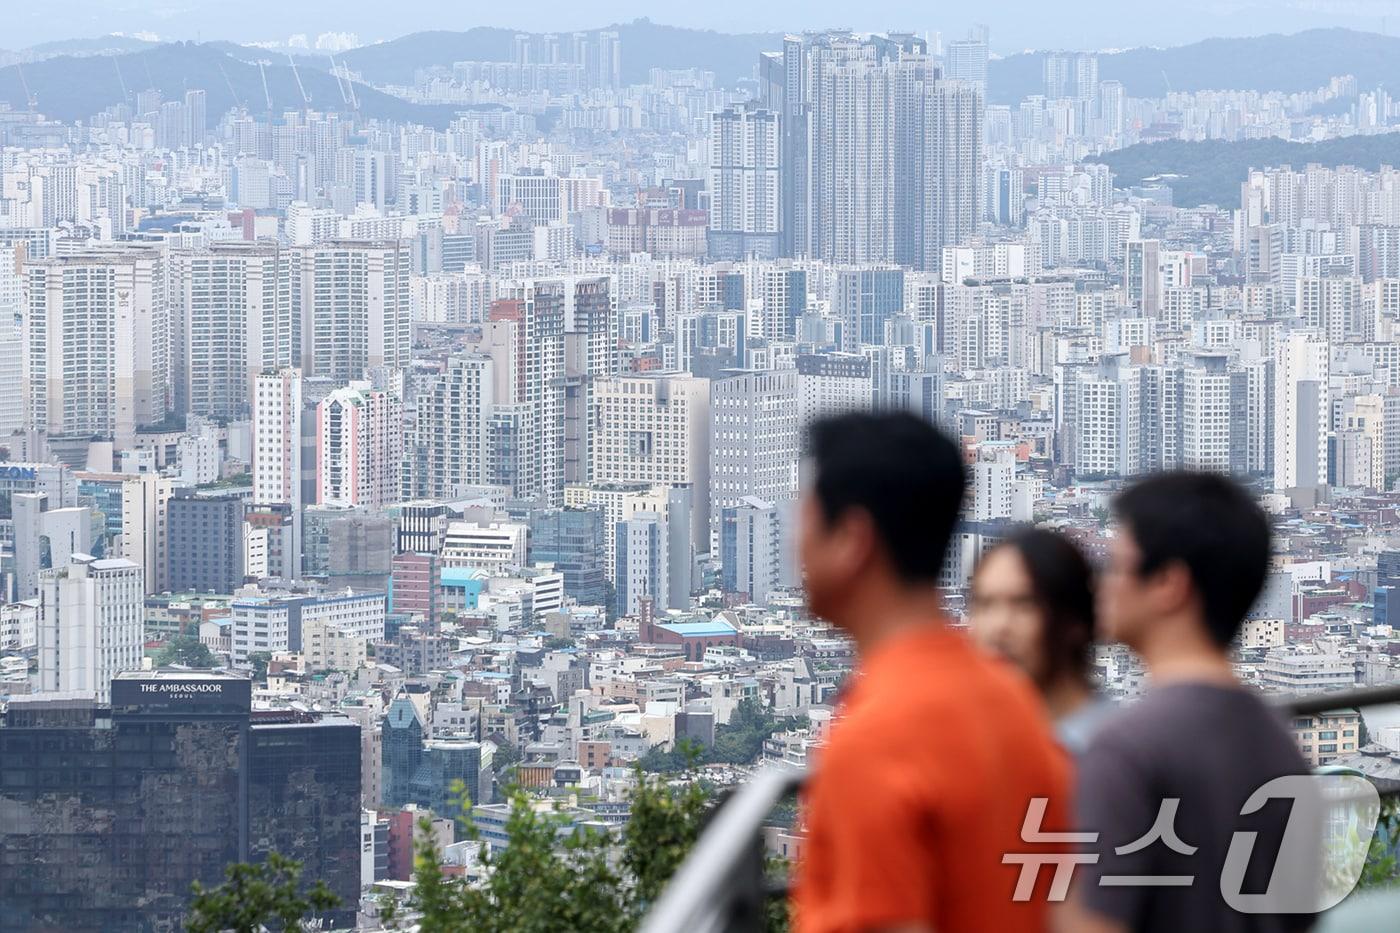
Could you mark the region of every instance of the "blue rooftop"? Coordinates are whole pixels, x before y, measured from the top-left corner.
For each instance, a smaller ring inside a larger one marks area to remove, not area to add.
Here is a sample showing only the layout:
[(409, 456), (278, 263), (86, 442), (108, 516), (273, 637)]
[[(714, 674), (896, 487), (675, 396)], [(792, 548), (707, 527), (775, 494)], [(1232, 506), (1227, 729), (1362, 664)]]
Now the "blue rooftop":
[(685, 637), (710, 637), (732, 635), (737, 634), (737, 630), (727, 623), (720, 621), (656, 623), (657, 627), (677, 635)]

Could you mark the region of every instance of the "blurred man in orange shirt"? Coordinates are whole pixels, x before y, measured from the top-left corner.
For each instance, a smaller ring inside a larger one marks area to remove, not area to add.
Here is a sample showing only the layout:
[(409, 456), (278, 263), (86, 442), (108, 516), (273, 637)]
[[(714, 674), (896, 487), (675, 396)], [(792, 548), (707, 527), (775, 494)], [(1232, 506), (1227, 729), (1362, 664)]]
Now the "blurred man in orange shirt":
[(1002, 856), (1036, 850), (1021, 837), (1032, 799), (1046, 800), (1042, 831), (1066, 829), (1069, 769), (1031, 685), (1007, 665), (984, 655), (945, 622), (937, 583), (964, 496), (965, 472), (958, 448), (921, 418), (902, 414), (850, 414), (815, 424), (809, 438), (808, 480), (802, 505), (800, 551), (811, 609), (846, 631), (856, 642), (858, 665), (804, 796), (807, 833), (793, 894), (794, 924), (801, 933), (853, 933), (857, 931), (997, 931), (1003, 933), (1044, 930), (1049, 912), (1045, 893), (1053, 867), (1040, 870), (1045, 880), (1028, 900), (1014, 897), (1022, 867)]

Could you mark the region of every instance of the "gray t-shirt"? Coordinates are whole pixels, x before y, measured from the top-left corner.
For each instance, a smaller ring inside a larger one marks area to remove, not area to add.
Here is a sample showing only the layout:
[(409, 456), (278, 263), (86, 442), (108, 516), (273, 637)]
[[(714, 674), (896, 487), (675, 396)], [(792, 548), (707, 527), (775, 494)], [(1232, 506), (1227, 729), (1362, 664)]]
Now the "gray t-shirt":
[[(1243, 894), (1266, 891), (1291, 808), (1287, 800), (1275, 800), (1249, 816), (1239, 815), (1244, 802), (1261, 786), (1280, 776), (1309, 771), (1282, 719), (1257, 696), (1244, 688), (1200, 683), (1180, 683), (1159, 687), (1100, 726), (1080, 760), (1077, 798), (1079, 830), (1099, 832), (1098, 840), (1084, 848), (1099, 855), (1097, 863), (1076, 868), (1075, 891), (1083, 905), (1136, 931), (1220, 931), (1230, 933), (1308, 930), (1313, 916), (1267, 916), (1235, 912), (1221, 895), (1221, 877), (1231, 840), (1235, 832), (1258, 832), (1244, 877)], [(1114, 850), (1140, 841), (1158, 823), (1163, 799), (1179, 799), (1172, 824), (1181, 847), (1197, 847), (1191, 855), (1175, 851), (1161, 838), (1121, 855)], [(1113, 881), (1128, 876), (1192, 878), (1189, 885), (1144, 885)]]

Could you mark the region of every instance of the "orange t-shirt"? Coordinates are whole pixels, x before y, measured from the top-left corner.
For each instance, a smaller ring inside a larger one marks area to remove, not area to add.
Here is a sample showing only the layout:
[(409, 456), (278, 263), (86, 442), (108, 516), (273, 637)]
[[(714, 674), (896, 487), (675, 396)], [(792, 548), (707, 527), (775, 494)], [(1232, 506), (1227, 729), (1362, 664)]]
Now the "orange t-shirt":
[(1032, 797), (1049, 797), (1041, 830), (1067, 830), (1071, 763), (1055, 741), (1041, 703), (1028, 682), (1008, 665), (984, 656), (959, 632), (934, 624), (895, 636), (864, 657), (803, 796), (807, 831), (793, 891), (794, 927), (800, 933), (846, 933), (921, 922), (939, 933), (1042, 931), (1050, 914), (1046, 898), (1055, 865), (1040, 867), (1034, 895), (1028, 902), (1012, 900), (1022, 866), (1002, 863), (1004, 854), (1066, 851), (1068, 847), (1022, 842), (1021, 831)]

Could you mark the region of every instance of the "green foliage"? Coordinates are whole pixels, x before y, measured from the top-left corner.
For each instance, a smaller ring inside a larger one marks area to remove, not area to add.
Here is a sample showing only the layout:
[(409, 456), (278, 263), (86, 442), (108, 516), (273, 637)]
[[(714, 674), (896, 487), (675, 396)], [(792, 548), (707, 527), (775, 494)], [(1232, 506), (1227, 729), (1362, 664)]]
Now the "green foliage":
[(551, 636), (545, 640), (544, 645), (545, 649), (556, 650), (565, 649), (573, 647), (575, 643), (574, 639), (564, 636)]
[(1115, 175), (1115, 186), (1128, 187), (1154, 176), (1167, 174), (1181, 176), (1167, 179), (1176, 206), (1195, 206), (1210, 203), (1225, 207), (1238, 207), (1241, 183), (1245, 181), (1251, 168), (1291, 165), (1299, 169), (1312, 162), (1328, 167), (1351, 165), (1375, 172), (1382, 164), (1394, 164), (1400, 156), (1400, 135), (1385, 133), (1376, 135), (1343, 137), (1316, 143), (1302, 143), (1270, 138), (1229, 142), (1217, 140), (1190, 142), (1176, 140), (1139, 144), (1093, 158), (1108, 165)]
[[(481, 844), (482, 880), (475, 884), (444, 870), (429, 819), (420, 820), (414, 844), (414, 889), (409, 903), (388, 902), (382, 906), (379, 919), (386, 929), (411, 929), (431, 933), (632, 933), (695, 844), (713, 802), (709, 790), (691, 774), (680, 780), (665, 780), (637, 770), (629, 823), (610, 832), (572, 825), (568, 815), (517, 788), (509, 794), (511, 809), (505, 828), (510, 844), (498, 853)], [(209, 892), (199, 889), (187, 929), (194, 933), (212, 933), (230, 929), (240, 933), (253, 933), (261, 923), (292, 929), (311, 911), (335, 906), (335, 897), (320, 884), (305, 895), (297, 895), (301, 866), (274, 854), (265, 865), (233, 865), (228, 870), (229, 882)], [(481, 842), (461, 781), (452, 786), (461, 838)], [(778, 898), (767, 905), (767, 929), (780, 933), (787, 930), (787, 905)]]
[(272, 852), (264, 862), (253, 864), (241, 863), (228, 866), (225, 872), (225, 882), (208, 890), (196, 881), (193, 886), (194, 897), (185, 925), (186, 933), (221, 933), (226, 930), (238, 933), (257, 933), (262, 927), (272, 924), (286, 930), (300, 929), (302, 919), (313, 912), (330, 910), (340, 905), (340, 899), (319, 880), (305, 892), (300, 890), (301, 864)]
[(679, 739), (670, 752), (657, 747), (652, 748), (640, 761), (642, 769), (649, 772), (672, 773), (688, 770), (695, 763), (706, 764), (713, 763), (742, 765), (753, 763), (760, 755), (764, 741), (775, 732), (796, 728), (797, 720), (790, 718), (780, 720), (773, 717), (757, 700), (745, 699), (738, 704), (729, 722), (716, 728), (715, 740), (712, 746), (705, 748), (690, 740)]
[[(483, 845), (480, 852), (486, 880), (478, 886), (448, 876), (443, 872), (428, 821), (421, 822), (415, 845), (415, 890), (411, 906), (413, 919), (423, 933), (549, 933), (560, 929), (585, 933), (630, 933), (695, 843), (709, 805), (709, 793), (696, 781), (666, 783), (637, 772), (638, 786), (631, 799), (631, 819), (617, 835), (568, 825), (568, 817), (556, 809), (542, 809), (520, 788), (511, 792), (511, 812), (505, 827), (510, 845), (498, 853)], [(468, 839), (480, 839), (465, 800), (458, 821)], [(392, 904), (380, 917), (393, 930), (407, 912)]]
[(1368, 854), (1355, 890), (1391, 886), (1400, 881), (1400, 862), (1397, 858), (1397, 847), (1400, 843), (1400, 802), (1394, 797), (1382, 797), (1381, 809), (1375, 832), (1369, 843)]
[(215, 667), (218, 662), (212, 651), (195, 636), (179, 635), (169, 639), (164, 647), (159, 650), (154, 659), (155, 666), (178, 664), (189, 667), (206, 669)]
[(248, 660), (254, 671), (254, 682), (266, 681), (267, 668), (271, 660), (271, 654), (268, 652), (254, 652), (249, 654)]

